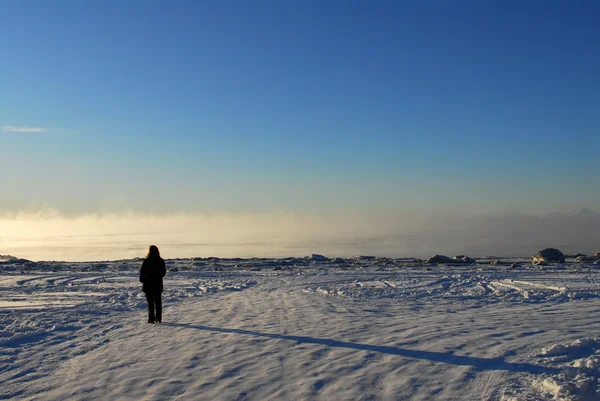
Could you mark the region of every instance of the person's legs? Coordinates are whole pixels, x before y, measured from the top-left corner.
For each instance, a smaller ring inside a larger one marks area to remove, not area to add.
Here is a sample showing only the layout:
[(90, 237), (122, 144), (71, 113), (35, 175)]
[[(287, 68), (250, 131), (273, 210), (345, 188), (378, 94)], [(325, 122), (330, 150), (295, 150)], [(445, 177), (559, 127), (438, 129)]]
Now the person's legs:
[(154, 323), (155, 319), (154, 306), (155, 301), (154, 298), (155, 298), (153, 293), (149, 291), (146, 292), (146, 297), (148, 305), (148, 322), (150, 323)]
[(154, 299), (156, 306), (156, 320), (159, 322), (163, 321), (162, 320), (162, 295), (159, 291), (155, 295)]

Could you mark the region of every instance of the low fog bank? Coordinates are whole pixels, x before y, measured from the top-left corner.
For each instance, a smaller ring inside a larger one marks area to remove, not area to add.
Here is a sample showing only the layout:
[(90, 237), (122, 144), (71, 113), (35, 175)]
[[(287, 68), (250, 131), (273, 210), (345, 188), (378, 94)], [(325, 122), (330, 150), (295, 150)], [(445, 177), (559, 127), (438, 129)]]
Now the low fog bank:
[(149, 244), (157, 244), (166, 258), (187, 257), (272, 257), (301, 256), (318, 253), (334, 256), (376, 255), (380, 256), (425, 258), (437, 253), (450, 255), (463, 254), (475, 257), (488, 256), (530, 256), (541, 248), (556, 247), (567, 253), (581, 253), (600, 252), (600, 215), (556, 215), (541, 217), (508, 215), (496, 216), (480, 216), (393, 214), (376, 214), (340, 213), (336, 215), (279, 213), (264, 214), (204, 215), (189, 213), (151, 215), (138, 213), (96, 214), (66, 217), (58, 213), (19, 213), (0, 217), (0, 253), (35, 260), (87, 261), (124, 259), (143, 256)]

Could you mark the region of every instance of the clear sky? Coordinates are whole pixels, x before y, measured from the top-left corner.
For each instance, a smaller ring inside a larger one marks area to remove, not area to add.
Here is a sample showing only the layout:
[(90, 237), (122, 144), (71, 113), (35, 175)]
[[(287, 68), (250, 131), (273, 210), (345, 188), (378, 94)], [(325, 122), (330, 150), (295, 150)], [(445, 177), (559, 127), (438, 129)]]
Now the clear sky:
[(585, 206), (600, 211), (598, 152), (600, 148), (600, 10), (599, 1), (309, 1), (8, 1), (0, 3), (0, 213), (51, 208), (68, 215), (128, 210), (149, 213), (323, 213), (344, 211), (363, 214), (404, 211), (427, 213), (434, 211), (539, 213)]

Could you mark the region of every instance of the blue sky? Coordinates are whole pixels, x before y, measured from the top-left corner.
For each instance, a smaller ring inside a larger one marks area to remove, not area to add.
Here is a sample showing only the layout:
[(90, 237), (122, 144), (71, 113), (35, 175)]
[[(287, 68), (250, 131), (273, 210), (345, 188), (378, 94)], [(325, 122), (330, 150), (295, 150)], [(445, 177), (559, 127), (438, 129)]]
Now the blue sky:
[(50, 207), (68, 214), (127, 209), (155, 212), (192, 211), (202, 213), (301, 212), (411, 210), (426, 212), (433, 210), (542, 212), (585, 205), (600, 212), (600, 192), (597, 188), (600, 115), (600, 3), (593, 1), (205, 1), (94, 1), (2, 1), (0, 34), (0, 152), (1, 212)]

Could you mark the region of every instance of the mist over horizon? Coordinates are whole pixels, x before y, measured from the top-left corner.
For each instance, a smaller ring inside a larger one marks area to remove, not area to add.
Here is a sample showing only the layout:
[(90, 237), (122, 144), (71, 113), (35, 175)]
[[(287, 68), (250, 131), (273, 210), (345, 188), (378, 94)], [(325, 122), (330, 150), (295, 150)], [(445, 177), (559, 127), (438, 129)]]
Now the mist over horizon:
[(549, 213), (541, 216), (502, 213), (475, 215), (436, 212), (430, 214), (410, 212), (382, 213), (293, 213), (289, 212), (224, 214), (178, 213), (155, 214), (136, 212), (79, 214), (69, 216), (51, 209), (5, 214), (0, 217), (0, 226), (4, 228), (0, 243), (0, 253), (33, 260), (95, 261), (125, 259), (144, 256), (149, 244), (157, 244), (165, 258), (210, 257), (299, 257), (317, 253), (332, 257), (347, 257), (359, 255), (426, 258), (436, 254), (465, 254), (473, 257), (494, 256), (530, 256), (542, 248), (555, 247), (566, 253), (590, 253), (600, 251), (600, 214), (585, 207), (574, 211)]

